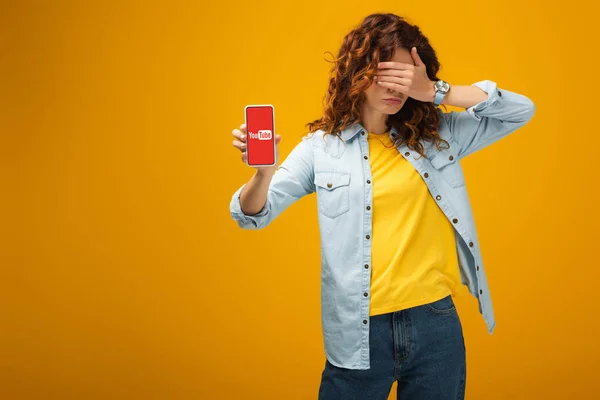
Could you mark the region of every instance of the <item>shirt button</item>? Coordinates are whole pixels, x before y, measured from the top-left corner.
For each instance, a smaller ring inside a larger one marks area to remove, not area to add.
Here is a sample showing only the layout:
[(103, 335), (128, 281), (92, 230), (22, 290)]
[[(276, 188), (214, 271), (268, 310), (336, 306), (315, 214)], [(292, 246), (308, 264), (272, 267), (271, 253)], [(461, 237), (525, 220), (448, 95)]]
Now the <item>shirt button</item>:
[(479, 270), (479, 266), (477, 264), (476, 270), (477, 268), (477, 272)]
[(327, 183), (327, 187), (330, 188), (332, 187), (332, 183)]
[(368, 263), (367, 265), (366, 263), (364, 266), (365, 269), (368, 269), (369, 267)]
[(449, 161), (450, 159), (452, 161), (454, 158), (451, 154), (449, 157)]
[(363, 320), (363, 324), (367, 324), (368, 321), (367, 320)]
[(372, 182), (369, 180), (367, 180), (366, 183), (369, 184)]
[(367, 240), (370, 239), (370, 235), (367, 235), (365, 236)]
[(366, 291), (364, 294), (364, 297), (368, 297), (368, 293)]
[(480, 288), (480, 294), (482, 294), (482, 290)]
[(501, 91), (498, 91), (498, 96), (500, 96), (501, 98), (502, 94)]
[(368, 158), (368, 156), (364, 156), (364, 159), (367, 160)]
[(370, 206), (366, 206), (366, 209), (369, 210), (372, 208)]
[(363, 135), (364, 137), (365, 133), (364, 131), (363, 131), (361, 131), (361, 135)]
[(473, 247), (474, 243), (473, 245), (473, 242), (469, 242), (469, 246), (472, 247)]
[(458, 219), (454, 218), (453, 221), (453, 223), (457, 223), (458, 221)]
[(427, 178), (428, 178), (429, 174), (428, 176), (428, 173), (424, 173), (424, 177)]
[(405, 152), (405, 156), (409, 156), (410, 154), (410, 152)]
[(439, 195), (437, 195), (436, 198), (437, 200), (441, 200), (441, 196)]

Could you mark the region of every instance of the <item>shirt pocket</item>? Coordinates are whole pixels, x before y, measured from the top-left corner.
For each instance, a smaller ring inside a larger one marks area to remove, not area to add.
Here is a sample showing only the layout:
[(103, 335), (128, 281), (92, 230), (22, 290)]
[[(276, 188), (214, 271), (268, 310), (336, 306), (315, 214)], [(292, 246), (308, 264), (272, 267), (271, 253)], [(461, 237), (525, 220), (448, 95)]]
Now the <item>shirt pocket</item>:
[(432, 157), (430, 161), (433, 167), (440, 172), (442, 178), (448, 182), (451, 187), (458, 188), (466, 185), (463, 172), (460, 163), (458, 162), (457, 147), (451, 145), (450, 148), (441, 150)]
[(350, 173), (345, 172), (323, 171), (315, 172), (315, 179), (314, 181), (316, 188), (318, 203), (318, 208), (320, 213), (330, 218), (335, 218), (343, 214), (349, 210), (350, 206)]

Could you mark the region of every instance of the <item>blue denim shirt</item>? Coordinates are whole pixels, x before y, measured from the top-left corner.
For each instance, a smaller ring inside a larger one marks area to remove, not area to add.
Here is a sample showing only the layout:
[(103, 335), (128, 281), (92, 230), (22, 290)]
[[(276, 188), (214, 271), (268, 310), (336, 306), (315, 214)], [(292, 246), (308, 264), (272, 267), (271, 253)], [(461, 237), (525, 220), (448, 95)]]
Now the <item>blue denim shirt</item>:
[[(370, 281), (372, 218), (372, 180), (366, 131), (359, 123), (341, 131), (342, 142), (336, 136), (324, 135), (320, 130), (304, 137), (281, 164), (271, 180), (265, 207), (256, 215), (245, 215), (240, 208), (239, 196), (243, 186), (234, 193), (230, 205), (231, 216), (241, 227), (247, 229), (263, 229), (289, 206), (303, 196), (315, 192), (317, 197), (321, 250), (321, 289), (322, 329), (326, 357), (333, 365), (351, 369), (370, 369), (369, 342)], [(524, 95), (498, 88), (495, 82), (486, 80), (472, 84), (488, 93), (487, 99), (461, 112), (444, 113), (438, 108), (441, 117), (438, 134), (450, 144), (450, 148), (438, 150), (431, 142), (423, 142), (426, 158), (404, 145), (398, 146), (398, 151), (413, 165), (429, 188), (430, 193), (454, 227), (461, 280), (473, 296), (478, 299), (479, 309), (491, 335), (496, 323), (472, 211), (467, 192), (460, 159), (485, 147), (523, 126), (532, 118), (535, 108), (533, 102)], [(394, 140), (398, 133), (392, 128), (389, 136)]]

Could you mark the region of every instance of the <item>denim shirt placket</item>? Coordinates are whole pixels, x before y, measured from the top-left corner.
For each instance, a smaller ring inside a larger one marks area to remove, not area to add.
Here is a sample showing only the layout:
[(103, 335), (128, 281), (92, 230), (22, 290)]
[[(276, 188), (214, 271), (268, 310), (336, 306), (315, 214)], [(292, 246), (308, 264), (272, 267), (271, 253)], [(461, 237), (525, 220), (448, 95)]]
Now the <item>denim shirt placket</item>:
[(363, 208), (363, 260), (362, 299), (361, 313), (362, 319), (362, 344), (361, 361), (365, 363), (369, 363), (369, 323), (368, 325), (370, 310), (370, 288), (372, 244), (371, 238), (372, 236), (372, 176), (369, 157), (369, 145), (366, 136), (366, 131), (362, 128), (359, 132), (358, 142), (362, 159), (363, 171), (364, 203)]

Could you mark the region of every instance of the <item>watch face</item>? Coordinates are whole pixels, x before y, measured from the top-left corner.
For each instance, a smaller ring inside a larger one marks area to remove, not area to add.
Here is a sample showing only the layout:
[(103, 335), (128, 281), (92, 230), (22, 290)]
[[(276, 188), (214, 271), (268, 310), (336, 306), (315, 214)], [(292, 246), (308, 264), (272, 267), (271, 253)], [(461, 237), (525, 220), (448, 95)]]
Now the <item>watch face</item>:
[(436, 90), (437, 90), (443, 93), (447, 92), (449, 89), (449, 84), (446, 82), (442, 80), (440, 80), (436, 82), (434, 86)]

